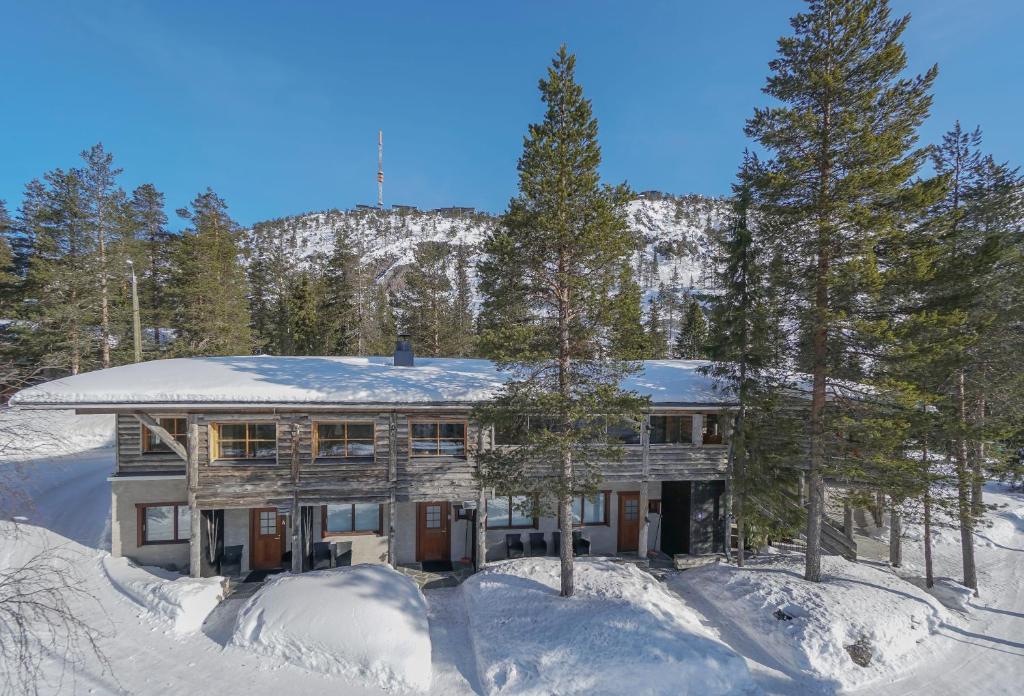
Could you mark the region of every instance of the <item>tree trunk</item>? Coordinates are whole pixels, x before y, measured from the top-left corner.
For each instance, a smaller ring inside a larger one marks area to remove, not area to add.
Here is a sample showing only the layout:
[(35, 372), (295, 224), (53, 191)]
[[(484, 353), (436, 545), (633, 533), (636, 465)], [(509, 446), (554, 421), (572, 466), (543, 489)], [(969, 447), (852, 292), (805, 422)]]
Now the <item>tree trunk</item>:
[(110, 355), (110, 324), (108, 294), (108, 288), (105, 235), (103, 229), (102, 210), (98, 214), (98, 246), (100, 267), (99, 271), (101, 318), (101, 363), (103, 368), (109, 368), (111, 364)]
[(737, 566), (743, 568), (745, 560), (745, 548), (743, 506), (743, 495), (737, 495), (735, 499), (735, 512), (737, 532)]
[(559, 505), (561, 541), (560, 545), (561, 583), (561, 597), (571, 597), (574, 593), (573, 541), (572, 536), (573, 527), (572, 516), (572, 495), (566, 495), (561, 500)]
[(967, 444), (965, 434), (967, 423), (964, 373), (961, 369), (956, 376), (956, 392), (958, 420), (958, 428), (954, 453), (958, 483), (958, 512), (961, 538), (964, 585), (974, 590), (976, 596), (978, 596), (978, 587), (974, 554), (973, 533), (974, 521), (972, 514), (970, 496), (972, 478), (968, 469)]
[[(932, 556), (931, 531), (931, 496), (930, 492), (931, 482), (927, 481), (923, 502), (924, 512), (924, 552), (926, 579), (926, 588), (932, 588), (934, 584)], [(925, 450), (925, 456), (927, 456), (927, 450)]]
[(981, 432), (985, 417), (985, 397), (979, 397), (975, 418), (975, 424), (978, 430), (973, 448), (971, 501), (972, 513), (976, 518), (980, 518), (984, 512), (983, 499), (984, 466), (985, 452), (985, 446), (983, 436)]
[[(565, 255), (564, 251), (560, 254), (558, 275), (560, 286), (558, 294), (559, 329), (558, 358), (559, 392), (562, 401), (562, 421), (561, 425), (563, 434), (569, 433), (573, 425), (569, 414), (566, 409), (572, 394), (570, 379), (571, 358), (570, 339), (570, 291), (568, 287)], [(560, 502), (561, 547), (560, 551), (561, 569), (561, 596), (570, 598), (574, 593), (573, 541), (572, 536), (573, 525), (571, 504), (574, 491), (572, 454), (566, 441), (562, 443), (561, 462), (562, 496)]]
[(889, 554), (891, 567), (900, 567), (902, 564), (901, 527), (901, 519), (898, 507), (900, 501), (896, 499), (890, 499), (890, 531)]

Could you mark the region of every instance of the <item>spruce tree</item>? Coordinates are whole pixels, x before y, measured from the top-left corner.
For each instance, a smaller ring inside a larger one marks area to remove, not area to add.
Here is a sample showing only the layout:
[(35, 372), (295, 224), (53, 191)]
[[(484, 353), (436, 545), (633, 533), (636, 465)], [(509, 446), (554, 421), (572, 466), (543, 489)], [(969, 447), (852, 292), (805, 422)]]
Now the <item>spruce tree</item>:
[(708, 323), (700, 304), (695, 297), (690, 296), (685, 306), (685, 310), (675, 345), (675, 353), (677, 358), (692, 360), (703, 359), (707, 357), (706, 345), (708, 337)]
[(183, 232), (177, 255), (170, 293), (174, 300), (175, 326), (179, 333), (174, 345), (177, 353), (185, 355), (230, 355), (251, 354), (250, 319), (245, 272), (240, 262), (239, 227), (228, 215), (226, 203), (209, 188), (196, 196), (189, 209), (179, 209), (178, 214), (190, 223), (190, 227)]
[(288, 299), (290, 306), (288, 314), (291, 350), (290, 355), (318, 355), (322, 353), (323, 337), (318, 312), (318, 284), (308, 271), (301, 274), (298, 281), (294, 283)]
[(668, 352), (667, 340), (662, 319), (662, 302), (657, 294), (649, 299), (646, 332), (648, 347), (648, 357), (652, 359), (664, 359)]
[(908, 62), (900, 38), (910, 17), (891, 18), (887, 0), (809, 0), (807, 10), (791, 19), (794, 35), (781, 38), (764, 91), (780, 105), (756, 110), (745, 131), (772, 155), (757, 183), (765, 224), (761, 226), (769, 249), (787, 259), (778, 276), (780, 294), (788, 294), (793, 310), (787, 318), (802, 329), (794, 333), (807, 339), (802, 351), (812, 380), (809, 426), (808, 490), (809, 494), (805, 579), (820, 581), (820, 537), (824, 503), (824, 476), (830, 430), (843, 420), (831, 412), (841, 407), (827, 401), (828, 386), (838, 379), (868, 380), (857, 349), (863, 298), (877, 293), (878, 268), (876, 252), (919, 213), (926, 201), (910, 180), (919, 169), (925, 152), (915, 148), (916, 131), (930, 107), (929, 91), (938, 69), (932, 67), (924, 76), (903, 77)]
[(644, 329), (642, 311), (642, 293), (639, 284), (634, 280), (631, 265), (625, 262), (620, 272), (612, 302), (612, 326), (610, 331), (609, 352), (613, 358), (625, 360), (641, 360), (650, 357), (651, 343)]
[(435, 357), (447, 355), (459, 328), (455, 320), (452, 284), (448, 274), (448, 249), (446, 244), (439, 242), (425, 242), (418, 245), (415, 251), (413, 264), (406, 270), (404, 278), (405, 287), (398, 297), (398, 307), (403, 330), (411, 335), (414, 346), (422, 355)]
[(6, 202), (0, 198), (0, 317), (7, 319), (11, 317), (11, 313), (14, 308), (14, 300), (17, 277), (14, 266), (14, 258), (11, 244), (9, 240), (13, 229), (13, 224), (6, 207)]
[(603, 463), (621, 458), (621, 448), (607, 437), (606, 425), (639, 421), (643, 401), (619, 389), (621, 378), (638, 366), (608, 356), (604, 344), (614, 315), (609, 309), (622, 266), (637, 247), (624, 218), (628, 194), (626, 187), (602, 186), (598, 172), (601, 156), (591, 104), (575, 79), (575, 59), (562, 45), (539, 88), (546, 110), (542, 122), (530, 125), (519, 163), (519, 193), (510, 203), (500, 225), (484, 241), (484, 258), (478, 267), (485, 308), (509, 317), (508, 307), (518, 305), (520, 322), (487, 324), (481, 339), (487, 353), (510, 378), (492, 404), (479, 408), (480, 423), (513, 430), (532, 414), (536, 426), (525, 430), (520, 448), (487, 450), (478, 454), (480, 483), (500, 494), (530, 495), (538, 508), (556, 504), (561, 528), (561, 596), (573, 595), (573, 497), (595, 495)]
[(352, 247), (348, 232), (343, 228), (336, 233), (333, 249), (325, 264), (323, 271), (323, 291), (320, 299), (319, 316), (324, 335), (323, 340), (325, 354), (332, 355), (350, 355), (358, 352), (359, 333), (361, 329), (358, 321), (356, 280), (358, 272), (358, 258)]
[(450, 342), (449, 353), (452, 357), (467, 357), (475, 354), (475, 321), (472, 292), (469, 273), (471, 264), (469, 250), (465, 244), (459, 244), (455, 250), (454, 267), (455, 285), (454, 290), (453, 313), (453, 321), (454, 327)]

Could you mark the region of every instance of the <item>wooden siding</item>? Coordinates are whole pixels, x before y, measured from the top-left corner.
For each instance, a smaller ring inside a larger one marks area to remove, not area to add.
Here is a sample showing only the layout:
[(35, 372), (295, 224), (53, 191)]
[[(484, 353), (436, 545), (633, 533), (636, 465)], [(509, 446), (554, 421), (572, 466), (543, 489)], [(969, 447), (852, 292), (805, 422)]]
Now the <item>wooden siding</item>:
[[(330, 503), (446, 500), (451, 501), (475, 500), (480, 492), (474, 475), (476, 450), (493, 446), (491, 431), (466, 420), (469, 414), (389, 411), (355, 413), (315, 411), (263, 412), (259, 413), (205, 412), (190, 414), (198, 426), (198, 482), (196, 500), (201, 508), (228, 508), (270, 506), (318, 505)], [(603, 477), (609, 482), (725, 479), (728, 448), (720, 446), (649, 445), (646, 461), (643, 445), (629, 445), (621, 462), (606, 465)], [(218, 423), (269, 422), (277, 424), (277, 457), (266, 460), (211, 460), (211, 436)], [(316, 458), (314, 450), (314, 426), (318, 423), (346, 421), (374, 422), (374, 459)], [(185, 463), (172, 453), (141, 453), (141, 425), (132, 415), (122, 414), (117, 416), (119, 472), (158, 471), (185, 473)], [(467, 422), (466, 457), (435, 456), (411, 457), (410, 423), (422, 419), (445, 422)]]
[[(116, 418), (117, 438), (117, 472), (128, 475), (145, 473), (162, 474), (185, 474), (186, 462), (173, 452), (142, 452), (143, 425), (134, 416), (127, 414), (118, 414)], [(154, 414), (157, 418), (161, 414)]]

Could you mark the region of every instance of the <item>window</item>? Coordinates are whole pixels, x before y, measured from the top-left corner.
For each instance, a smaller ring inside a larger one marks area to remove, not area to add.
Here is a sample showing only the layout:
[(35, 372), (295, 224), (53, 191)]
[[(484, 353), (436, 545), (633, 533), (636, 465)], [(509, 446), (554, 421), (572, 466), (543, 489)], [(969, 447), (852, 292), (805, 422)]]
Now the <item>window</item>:
[(370, 503), (356, 503), (354, 504), (329, 505), (323, 506), (322, 521), (323, 535), (346, 533), (379, 533), (382, 528), (382, 505)]
[(498, 496), (487, 499), (487, 528), (537, 528), (538, 519), (526, 513), (532, 511), (532, 505), (528, 496)]
[(186, 503), (138, 504), (138, 545), (173, 543), (180, 543), (189, 541), (191, 529), (191, 516), (190, 509)]
[(466, 453), (466, 423), (444, 422), (437, 422), (412, 422), (411, 427), (411, 448), (412, 456), (439, 456), (464, 457)]
[(259, 511), (258, 526), (258, 531), (261, 536), (275, 536), (278, 532), (278, 525), (277, 512), (274, 510)]
[(692, 444), (692, 415), (667, 415), (655, 416), (651, 415), (650, 420), (650, 444)]
[[(169, 432), (176, 441), (187, 447), (187, 418), (170, 417), (157, 419), (160, 426)], [(171, 452), (170, 448), (151, 430), (142, 424), (143, 435), (142, 442), (142, 449), (144, 453), (157, 452)]]
[(572, 506), (573, 524), (578, 526), (595, 525), (609, 525), (608, 515), (610, 491), (600, 491), (592, 498), (581, 496), (574, 498)]
[(607, 432), (610, 440), (629, 445), (640, 444), (640, 432), (637, 426), (632, 423), (626, 422), (611, 424), (607, 426)]
[(326, 458), (372, 459), (374, 455), (374, 426), (372, 422), (346, 422), (330, 423), (322, 422), (315, 425), (316, 457)]
[(233, 423), (216, 425), (217, 439), (217, 445), (215, 449), (215, 459), (272, 459), (276, 457), (276, 425), (272, 423)]

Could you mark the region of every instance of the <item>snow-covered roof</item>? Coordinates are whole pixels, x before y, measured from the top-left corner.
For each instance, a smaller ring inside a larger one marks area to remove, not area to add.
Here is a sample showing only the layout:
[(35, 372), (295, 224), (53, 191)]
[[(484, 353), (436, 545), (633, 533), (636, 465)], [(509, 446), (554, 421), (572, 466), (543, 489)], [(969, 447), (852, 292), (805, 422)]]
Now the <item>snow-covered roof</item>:
[[(238, 356), (234, 357), (178, 358), (131, 364), (58, 379), (21, 390), (10, 401), (18, 406), (69, 407), (135, 405), (196, 405), (407, 404), (457, 404), (483, 401), (492, 397), (509, 375), (496, 369), (491, 361), (475, 359), (416, 358), (415, 367), (395, 367), (391, 357)], [(642, 371), (625, 378), (622, 387), (650, 397), (654, 403), (688, 405), (728, 405), (734, 401), (716, 385), (714, 380), (698, 371), (704, 361), (658, 360), (644, 362)]]

